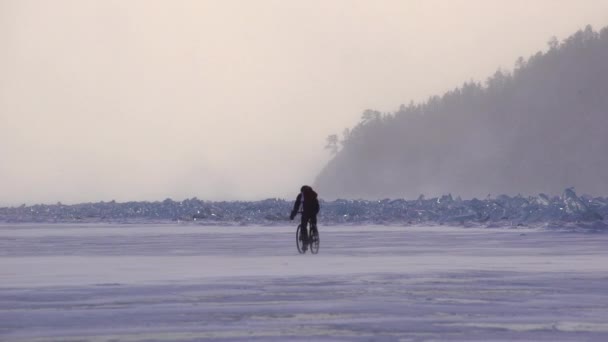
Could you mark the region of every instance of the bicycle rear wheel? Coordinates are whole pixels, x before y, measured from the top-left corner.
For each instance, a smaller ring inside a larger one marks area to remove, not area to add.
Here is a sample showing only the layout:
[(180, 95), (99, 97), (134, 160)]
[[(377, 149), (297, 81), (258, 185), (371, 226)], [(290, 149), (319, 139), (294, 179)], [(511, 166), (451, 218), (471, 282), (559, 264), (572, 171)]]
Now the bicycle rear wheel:
[(301, 254), (305, 253), (304, 247), (304, 243), (306, 243), (300, 239), (300, 232), (302, 228), (302, 226), (300, 225), (298, 225), (296, 233), (296, 243), (298, 251)]
[(318, 230), (316, 226), (311, 226), (310, 233), (310, 249), (312, 254), (317, 254), (319, 250), (320, 244), (320, 239)]

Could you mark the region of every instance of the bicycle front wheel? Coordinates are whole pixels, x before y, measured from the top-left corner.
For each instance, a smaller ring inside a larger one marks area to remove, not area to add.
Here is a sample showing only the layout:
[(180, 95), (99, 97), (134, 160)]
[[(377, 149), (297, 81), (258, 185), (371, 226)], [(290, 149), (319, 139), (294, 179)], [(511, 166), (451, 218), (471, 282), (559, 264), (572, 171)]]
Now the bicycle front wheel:
[(296, 233), (296, 244), (298, 252), (301, 254), (305, 253), (304, 247), (304, 243), (306, 243), (300, 239), (300, 237), (302, 226), (300, 225), (298, 225)]

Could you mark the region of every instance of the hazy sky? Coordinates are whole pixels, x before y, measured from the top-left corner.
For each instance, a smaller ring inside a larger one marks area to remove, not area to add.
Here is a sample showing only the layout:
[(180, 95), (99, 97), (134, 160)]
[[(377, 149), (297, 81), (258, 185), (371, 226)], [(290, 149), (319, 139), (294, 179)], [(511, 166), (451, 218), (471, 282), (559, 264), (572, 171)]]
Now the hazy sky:
[(482, 81), (499, 67), (511, 69), (517, 56), (528, 56), (544, 48), (551, 35), (561, 40), (589, 23), (597, 29), (608, 25), (608, 0), (441, 0), (362, 1), (348, 0), (256, 1), (56, 0), (0, 0), (0, 205), (111, 200), (178, 200), (194, 197), (210, 200), (294, 197), (301, 184), (311, 182), (330, 156), (323, 148), (326, 136), (355, 124), (366, 107), (393, 112), (402, 102), (419, 101), (457, 86), (470, 79)]

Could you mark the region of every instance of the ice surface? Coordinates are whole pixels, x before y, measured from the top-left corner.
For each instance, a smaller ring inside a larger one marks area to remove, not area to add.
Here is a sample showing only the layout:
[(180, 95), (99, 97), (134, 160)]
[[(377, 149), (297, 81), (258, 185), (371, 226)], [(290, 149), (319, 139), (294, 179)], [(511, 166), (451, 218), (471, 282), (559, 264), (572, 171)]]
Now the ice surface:
[(0, 341), (116, 341), (291, 340), (363, 341), (376, 340), (448, 340), (469, 341), (508, 340), (561, 341), (604, 341), (608, 339), (608, 308), (606, 283), (608, 276), (608, 234), (533, 228), (492, 229), (478, 228), (370, 226), (320, 226), (321, 248), (319, 255), (298, 255), (295, 246), (295, 226), (200, 226), (188, 224), (142, 225), (79, 224), (75, 225), (0, 224)]
[[(464, 200), (447, 195), (436, 198), (426, 199), (422, 196), (416, 200), (390, 199), (376, 201), (353, 200), (322, 201), (319, 220), (326, 225), (353, 224), (445, 225), (473, 226), (516, 226), (520, 225), (539, 226), (574, 226), (604, 231), (608, 226), (608, 199), (603, 197), (577, 196), (573, 189), (566, 189), (561, 196), (550, 197), (543, 194), (528, 197), (500, 195), (494, 198)], [(182, 201), (165, 200), (161, 202), (130, 202), (126, 203), (106, 202), (71, 205), (38, 205), (13, 208), (0, 208), (0, 222), (54, 222), (58, 223), (77, 222), (147, 223), (176, 221), (193, 222), (206, 225), (283, 225), (287, 223), (293, 202), (279, 199), (271, 199), (253, 202), (208, 202), (194, 198)]]

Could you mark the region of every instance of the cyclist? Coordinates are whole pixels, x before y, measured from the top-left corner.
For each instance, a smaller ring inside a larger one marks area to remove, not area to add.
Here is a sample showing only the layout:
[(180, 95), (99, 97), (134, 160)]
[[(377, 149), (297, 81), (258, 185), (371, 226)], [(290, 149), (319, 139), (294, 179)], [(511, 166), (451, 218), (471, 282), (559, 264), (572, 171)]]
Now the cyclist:
[(320, 209), (319, 202), (317, 198), (317, 194), (309, 185), (303, 185), (300, 190), (300, 194), (298, 194), (292, 211), (290, 217), (292, 221), (297, 214), (301, 204), (302, 208), (300, 236), (300, 239), (303, 243), (304, 252), (307, 249), (308, 239), (306, 227), (309, 221), (311, 223), (311, 227), (316, 227), (317, 219), (317, 215)]

